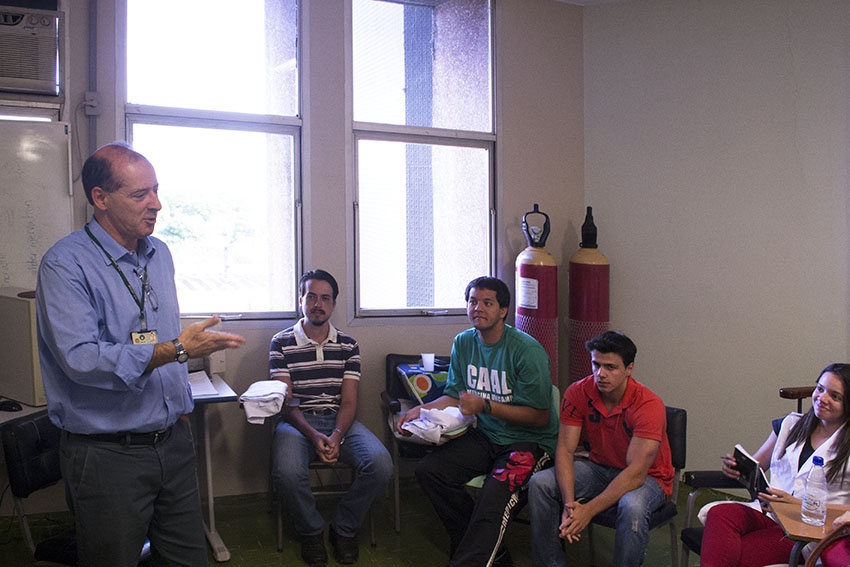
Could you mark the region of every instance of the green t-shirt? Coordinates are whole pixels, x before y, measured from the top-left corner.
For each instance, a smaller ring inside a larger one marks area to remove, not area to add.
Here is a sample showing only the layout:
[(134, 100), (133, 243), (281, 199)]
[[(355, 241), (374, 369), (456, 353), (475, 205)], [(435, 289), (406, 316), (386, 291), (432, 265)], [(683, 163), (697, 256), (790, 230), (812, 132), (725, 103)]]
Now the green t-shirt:
[(490, 415), (478, 414), (478, 427), (495, 445), (507, 445), (519, 442), (536, 442), (550, 455), (554, 455), (559, 425), (558, 413), (559, 397), (551, 382), (549, 357), (542, 346), (531, 336), (507, 324), (500, 340), (492, 345), (483, 344), (475, 329), (470, 329), (455, 336), (452, 348), (450, 369), (444, 393), (458, 399), (462, 391), (469, 390), (495, 402), (550, 410), (549, 423), (544, 427), (531, 427), (508, 422)]

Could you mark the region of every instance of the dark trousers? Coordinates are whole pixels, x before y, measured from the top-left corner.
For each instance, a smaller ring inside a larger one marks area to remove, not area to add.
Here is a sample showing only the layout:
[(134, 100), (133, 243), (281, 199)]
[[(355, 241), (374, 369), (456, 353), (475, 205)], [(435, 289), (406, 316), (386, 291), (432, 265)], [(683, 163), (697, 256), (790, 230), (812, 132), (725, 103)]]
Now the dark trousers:
[(103, 441), (63, 432), (60, 447), (60, 462), (69, 505), (75, 519), (79, 565), (87, 567), (131, 567), (136, 565), (146, 537), (150, 538), (152, 555), (165, 565), (198, 567), (207, 565), (207, 553), (195, 463), (194, 443), (188, 420), (184, 418), (177, 421), (166, 437), (155, 444), (137, 445)]
[[(465, 434), (439, 447), (420, 462), (416, 470), (417, 480), (443, 523), (450, 537), (450, 566), (482, 567), (491, 565), (501, 545), (506, 528), (517, 509), (521, 494), (533, 473), (549, 464), (549, 455), (535, 443), (528, 442), (502, 446), (492, 444), (485, 435), (475, 428)], [(483, 486), (474, 500), (465, 486), (468, 481), (482, 474), (488, 474)]]

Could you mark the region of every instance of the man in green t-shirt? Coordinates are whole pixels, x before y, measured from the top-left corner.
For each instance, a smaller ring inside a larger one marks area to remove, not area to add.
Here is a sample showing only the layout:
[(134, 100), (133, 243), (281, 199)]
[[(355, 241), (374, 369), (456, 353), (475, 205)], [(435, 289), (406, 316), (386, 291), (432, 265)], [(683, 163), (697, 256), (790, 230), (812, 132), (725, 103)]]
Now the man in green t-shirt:
[[(443, 395), (431, 403), (411, 409), (399, 419), (398, 430), (404, 435), (403, 424), (419, 417), (421, 408), (442, 409), (452, 406), (458, 407), (463, 414), (477, 416), (477, 427), (439, 447), (420, 462), (416, 470), (417, 479), (450, 535), (450, 566), (508, 565), (510, 561), (507, 551), (501, 544), (505, 530), (519, 500), (520, 493), (533, 473), (549, 465), (556, 444), (558, 428), (558, 395), (553, 395), (548, 354), (533, 337), (505, 323), (510, 303), (510, 291), (504, 282), (494, 277), (480, 277), (470, 282), (466, 289), (467, 314), (473, 328), (458, 334), (453, 342), (448, 380)], [(488, 475), (475, 501), (471, 498), (465, 488), (466, 481), (483, 474)]]

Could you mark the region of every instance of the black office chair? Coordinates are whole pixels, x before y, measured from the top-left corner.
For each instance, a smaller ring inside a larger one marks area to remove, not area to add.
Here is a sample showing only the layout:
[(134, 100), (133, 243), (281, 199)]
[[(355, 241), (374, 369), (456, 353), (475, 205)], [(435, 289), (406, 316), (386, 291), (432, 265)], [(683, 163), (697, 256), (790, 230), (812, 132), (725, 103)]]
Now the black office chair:
[(32, 553), (37, 565), (76, 565), (76, 545), (73, 531), (36, 544), (33, 539), (24, 505), (24, 499), (36, 491), (56, 484), (61, 478), (59, 463), (59, 444), (60, 430), (54, 426), (47, 416), (47, 410), (18, 418), (4, 424), (1, 431), (3, 447), (13, 501), (14, 512), (18, 518), (20, 529), (26, 544)]
[[(386, 435), (386, 443), (390, 449), (393, 465), (393, 490), (395, 521), (395, 532), (400, 532), (401, 525), (400, 514), (400, 460), (405, 459), (417, 461), (433, 449), (430, 445), (418, 443), (413, 439), (401, 438), (396, 432), (395, 425), (400, 414), (416, 404), (410, 397), (408, 392), (398, 374), (398, 366), (402, 364), (414, 364), (419, 362), (420, 354), (401, 354), (391, 353), (386, 355), (386, 362), (385, 391), (381, 393), (381, 403), (384, 419), (387, 424)], [(448, 369), (450, 357), (438, 355), (435, 359), (435, 370)]]
[[(677, 532), (674, 520), (677, 514), (676, 499), (678, 492), (679, 478), (686, 462), (687, 432), (687, 413), (685, 409), (667, 407), (666, 411), (668, 440), (670, 445), (672, 463), (675, 471), (672, 495), (662, 507), (652, 513), (650, 520), (650, 531), (669, 525), (672, 567), (677, 567)], [(615, 505), (595, 516), (588, 527), (588, 534), (590, 541), (591, 554), (593, 550), (592, 535), (592, 525), (600, 525), (612, 529), (616, 528), (617, 506)]]
[[(60, 430), (49, 420), (46, 409), (5, 423), (0, 430), (14, 508), (24, 540), (33, 555), (37, 567), (77, 565), (76, 539), (73, 530), (38, 543), (34, 543), (23, 501), (32, 493), (55, 484), (61, 479), (59, 460)], [(144, 564), (150, 557), (150, 547), (147, 541), (141, 551), (139, 564)]]

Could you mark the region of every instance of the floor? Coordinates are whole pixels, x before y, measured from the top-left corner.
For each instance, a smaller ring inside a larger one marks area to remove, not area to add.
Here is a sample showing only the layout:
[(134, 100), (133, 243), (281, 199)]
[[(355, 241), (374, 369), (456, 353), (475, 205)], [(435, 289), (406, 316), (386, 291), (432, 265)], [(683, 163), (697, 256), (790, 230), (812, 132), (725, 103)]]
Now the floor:
[[(447, 564), (447, 539), (430, 506), (412, 479), (403, 479), (402, 484), (402, 506), (401, 533), (395, 533), (393, 522), (393, 507), (391, 495), (379, 500), (374, 507), (377, 545), (373, 548), (369, 543), (368, 526), (360, 534), (360, 566), (442, 566)], [(276, 551), (276, 522), (266, 494), (216, 498), (216, 521), (218, 530), (232, 555), (227, 567), (297, 566), (304, 565), (300, 558), (297, 537), (291, 525), (284, 522), (284, 548), (282, 552)], [(0, 565), (11, 567), (32, 565), (32, 559), (21, 536), (16, 518), (0, 516)], [(530, 567), (529, 530), (527, 525), (513, 524), (507, 533), (507, 543), (516, 567)], [(36, 541), (64, 532), (69, 525), (70, 517), (66, 513), (33, 516), (30, 522)], [(652, 533), (645, 566), (652, 567), (671, 565), (669, 537), (669, 529), (663, 528)], [(593, 532), (596, 566), (610, 566), (614, 531), (597, 527)], [(568, 547), (571, 566), (592, 566), (589, 545), (585, 537), (579, 542)], [(687, 486), (682, 488), (679, 499), (680, 517), (684, 512)], [(327, 496), (320, 504), (327, 517), (334, 500)], [(691, 554), (690, 565), (698, 565), (698, 557)], [(216, 564), (210, 553), (210, 565)]]

